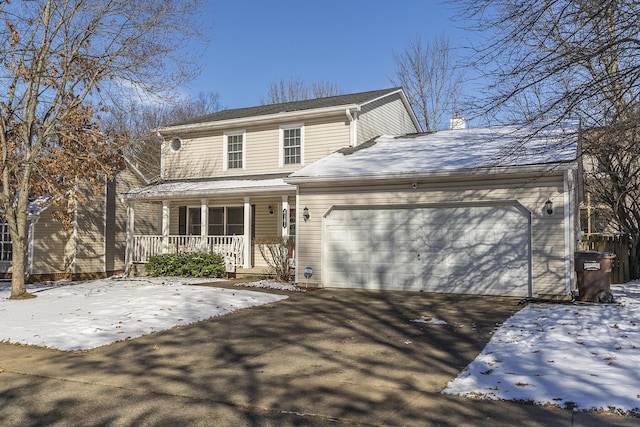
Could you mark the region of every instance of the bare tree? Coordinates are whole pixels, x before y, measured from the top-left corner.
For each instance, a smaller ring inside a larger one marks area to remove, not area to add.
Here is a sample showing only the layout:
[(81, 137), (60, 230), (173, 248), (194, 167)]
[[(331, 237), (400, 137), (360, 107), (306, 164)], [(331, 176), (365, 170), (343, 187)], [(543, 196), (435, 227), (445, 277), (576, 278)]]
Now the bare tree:
[(434, 38), (431, 42), (423, 43), (420, 37), (416, 37), (407, 47), (404, 51), (393, 55), (396, 66), (395, 76), (391, 79), (394, 85), (403, 87), (412, 106), (418, 118), (424, 126), (425, 132), (436, 131), (446, 117), (450, 118), (457, 112), (463, 74), (455, 64), (453, 52), (447, 37), (442, 35)]
[(154, 130), (159, 127), (182, 122), (219, 111), (222, 107), (219, 94), (210, 92), (201, 92), (192, 98), (176, 98), (171, 100), (143, 103), (138, 97), (133, 96), (125, 102), (121, 102), (112, 108), (102, 122), (104, 128), (128, 136), (125, 142), (124, 153), (126, 158), (136, 166), (139, 171), (143, 173), (148, 180), (154, 181), (160, 178), (160, 156), (162, 138), (158, 137)]
[(332, 82), (320, 81), (313, 82), (309, 84), (298, 78), (292, 78), (287, 81), (283, 80), (270, 82), (269, 86), (267, 96), (259, 101), (261, 105), (273, 104), (289, 102), (333, 96), (341, 94), (337, 84)]
[(524, 120), (556, 122), (569, 117), (580, 117), (584, 128), (591, 129), (588, 154), (596, 157), (600, 167), (585, 177), (587, 188), (598, 202), (605, 204), (613, 214), (620, 230), (631, 235), (632, 277), (640, 277), (640, 260), (637, 249), (640, 238), (640, 221), (636, 213), (640, 194), (635, 177), (639, 170), (640, 156), (636, 155), (638, 116), (636, 112), (640, 103), (640, 16), (638, 0), (565, 0), (547, 1), (525, 0), (467, 0), (456, 2), (462, 18), (475, 21), (474, 29), (485, 32), (488, 41), (477, 48), (472, 62), (489, 82), (476, 103), (479, 111), (501, 118), (523, 99), (537, 98), (537, 105)]
[(25, 288), (25, 253), (27, 238), (29, 200), (47, 194), (49, 203), (75, 196), (72, 188), (101, 187), (105, 181), (100, 176), (111, 177), (118, 167), (123, 139), (103, 132), (97, 125), (97, 116), (126, 84), (150, 93), (170, 90), (192, 76), (195, 69), (189, 52), (184, 50), (185, 39), (198, 36), (198, 25), (184, 23), (198, 21), (199, 0), (153, 0), (132, 2), (128, 0), (35, 0), (27, 2), (0, 2), (0, 87), (4, 94), (0, 98), (0, 173), (1, 179), (0, 206), (11, 235), (13, 250), (11, 299), (30, 297)]

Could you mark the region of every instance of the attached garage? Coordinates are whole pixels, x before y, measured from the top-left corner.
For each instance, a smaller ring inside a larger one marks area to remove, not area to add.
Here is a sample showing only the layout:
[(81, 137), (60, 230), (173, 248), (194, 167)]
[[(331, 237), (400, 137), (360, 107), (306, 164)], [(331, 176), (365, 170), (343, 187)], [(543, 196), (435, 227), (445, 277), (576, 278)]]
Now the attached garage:
[(296, 240), (296, 281), (307, 283), (302, 273), (306, 267), (313, 267), (313, 275), (308, 283), (323, 287), (332, 287), (549, 298), (568, 298), (575, 287), (573, 259), (576, 244), (579, 177), (577, 157), (577, 123), (569, 123), (536, 131), (522, 127), (464, 129), (398, 137), (382, 136), (361, 146), (336, 152), (296, 172), (284, 180), (297, 186), (297, 212), (306, 214), (298, 218)]
[(516, 202), (495, 203), (462, 203), (446, 205), (370, 206), (342, 206), (332, 208), (325, 217), (323, 233), (323, 276), (326, 283), (336, 287), (495, 295), (530, 296), (531, 246), (531, 229), (530, 212)]

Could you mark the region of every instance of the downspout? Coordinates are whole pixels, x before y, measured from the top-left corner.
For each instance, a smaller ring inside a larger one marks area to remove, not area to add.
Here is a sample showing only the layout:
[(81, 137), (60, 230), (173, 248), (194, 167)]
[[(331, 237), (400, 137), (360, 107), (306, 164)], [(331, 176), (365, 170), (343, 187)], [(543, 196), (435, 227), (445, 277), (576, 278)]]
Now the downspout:
[(29, 228), (28, 240), (27, 251), (27, 277), (31, 277), (33, 274), (34, 250), (35, 232), (35, 225), (40, 218), (40, 214), (28, 214)]
[(165, 178), (165, 155), (164, 140), (160, 132), (156, 130), (156, 135), (162, 140), (158, 143), (161, 145), (161, 157), (160, 174), (160, 178), (163, 179)]
[(358, 125), (357, 127), (358, 119), (358, 114), (359, 108), (352, 113), (348, 107), (345, 111), (345, 113), (349, 122), (350, 132), (350, 137), (349, 146), (354, 148), (357, 144), (358, 139), (357, 134)]
[(71, 272), (71, 280), (76, 280), (77, 268), (77, 259), (78, 237), (78, 209), (77, 192), (79, 191), (78, 178), (76, 178), (75, 187), (74, 201), (73, 224), (73, 231), (72, 235), (73, 247), (72, 251)]
[(575, 235), (575, 230), (574, 193), (574, 179), (573, 170), (566, 170), (564, 180), (564, 195), (563, 199), (564, 207), (564, 224), (565, 246), (565, 292), (567, 295), (571, 294), (574, 282), (574, 269)]

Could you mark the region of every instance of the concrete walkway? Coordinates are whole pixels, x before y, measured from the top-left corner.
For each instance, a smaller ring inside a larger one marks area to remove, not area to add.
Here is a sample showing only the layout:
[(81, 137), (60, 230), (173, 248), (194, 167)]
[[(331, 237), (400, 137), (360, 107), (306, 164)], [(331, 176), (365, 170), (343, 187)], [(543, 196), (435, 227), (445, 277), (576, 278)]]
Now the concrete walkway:
[[(306, 293), (278, 292), (288, 294), (290, 298), (274, 304), (242, 310), (229, 315), (89, 351), (73, 353), (29, 347), (0, 344), (0, 426), (52, 425), (57, 426), (87, 425), (308, 426), (364, 425), (433, 426), (485, 425), (490, 426), (565, 426), (640, 425), (640, 419), (581, 413), (517, 403), (474, 400), (439, 393), (480, 352), (497, 326), (520, 308), (517, 299), (413, 293), (323, 289)], [(447, 326), (409, 322), (424, 315), (447, 321)]]

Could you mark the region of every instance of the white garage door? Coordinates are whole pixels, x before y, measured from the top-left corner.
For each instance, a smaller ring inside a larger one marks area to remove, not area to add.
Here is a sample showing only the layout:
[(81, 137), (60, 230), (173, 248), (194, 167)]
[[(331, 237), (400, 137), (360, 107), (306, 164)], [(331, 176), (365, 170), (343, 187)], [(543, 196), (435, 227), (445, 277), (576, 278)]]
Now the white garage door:
[(371, 208), (341, 207), (332, 209), (325, 219), (323, 235), (323, 283), (331, 287), (360, 288), (494, 295), (529, 296), (530, 246), (530, 228), (529, 213), (516, 203), (495, 205), (468, 205), (405, 207), (377, 207)]

